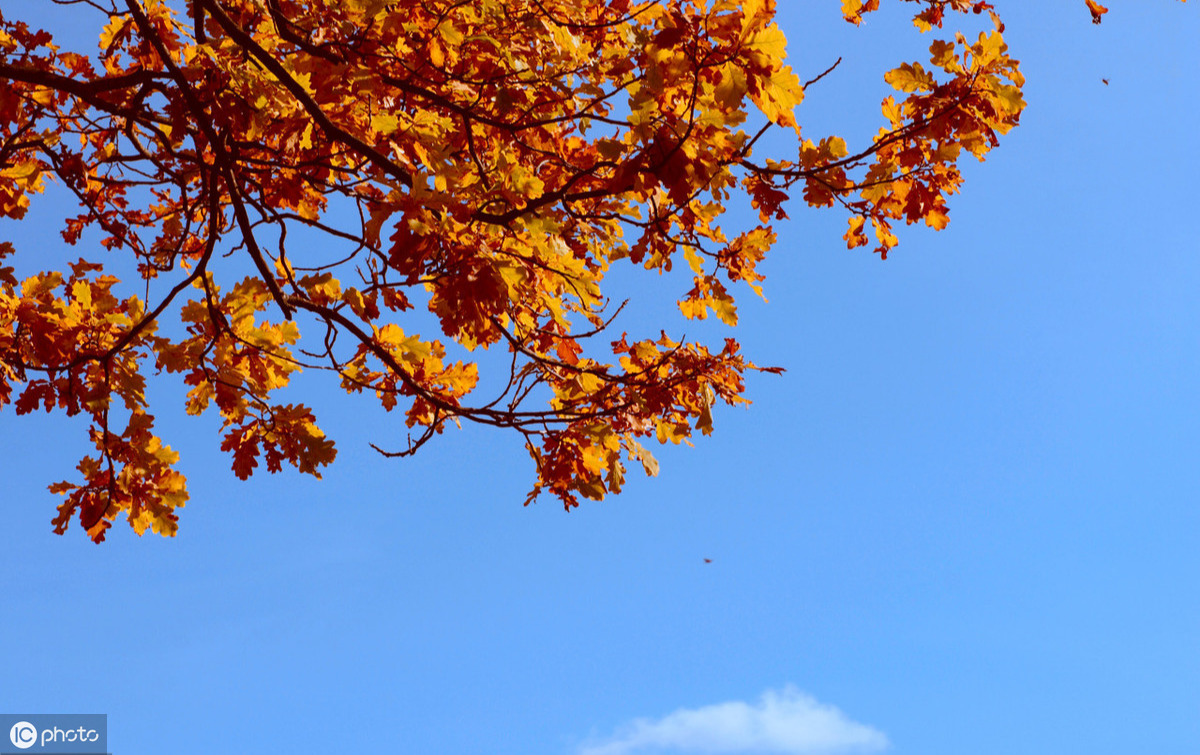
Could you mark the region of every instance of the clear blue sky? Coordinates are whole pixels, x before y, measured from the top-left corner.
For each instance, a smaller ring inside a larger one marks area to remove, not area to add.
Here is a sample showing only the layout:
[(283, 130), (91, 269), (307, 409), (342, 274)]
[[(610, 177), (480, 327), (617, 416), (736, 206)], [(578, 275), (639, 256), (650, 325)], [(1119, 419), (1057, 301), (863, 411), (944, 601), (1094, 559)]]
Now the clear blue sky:
[[(739, 715), (789, 731), (797, 754), (820, 727), (850, 752), (938, 755), (1200, 753), (1200, 256), (1196, 239), (1200, 70), (1200, 8), (1167, 0), (1112, 0), (1104, 26), (1092, 26), (1083, 1), (996, 0), (1028, 81), (1024, 122), (982, 166), (972, 166), (945, 233), (906, 233), (888, 262), (842, 245), (843, 217), (794, 204), (766, 268), (768, 305), (744, 297), (738, 336), (753, 359), (789, 370), (750, 381), (751, 409), (718, 411), (715, 435), (682, 452), (664, 448), (657, 480), (633, 478), (624, 495), (567, 514), (550, 501), (522, 509), (532, 470), (516, 438), (472, 429), (449, 433), (412, 461), (384, 461), (365, 442), (395, 437), (393, 421), (326, 387), (304, 386), (341, 455), (323, 482), (286, 474), (238, 483), (219, 449), (215, 420), (182, 417), (177, 384), (162, 385), (158, 413), (165, 438), (182, 453), (191, 493), (178, 539), (138, 538), (121, 523), (103, 546), (49, 531), (56, 498), (45, 492), (87, 449), (82, 425), (58, 417), (0, 415), (5, 526), (0, 531), (0, 712), (108, 712), (110, 748), (119, 755), (324, 752), (560, 755), (704, 751), (654, 748), (698, 730), (709, 745), (739, 741), (714, 721)], [(844, 56), (842, 67), (811, 91), (799, 114), (813, 138), (833, 131), (860, 142), (878, 127), (885, 69), (926, 55), (927, 43), (896, 11), (877, 14), (860, 30), (840, 23), (837, 0), (783, 1), (780, 20), (802, 80)], [(46, 13), (43, 1), (6, 4), (5, 13), (35, 20)], [(71, 252), (47, 243), (41, 267), (58, 267)], [(5, 238), (35, 232), (5, 224)]]

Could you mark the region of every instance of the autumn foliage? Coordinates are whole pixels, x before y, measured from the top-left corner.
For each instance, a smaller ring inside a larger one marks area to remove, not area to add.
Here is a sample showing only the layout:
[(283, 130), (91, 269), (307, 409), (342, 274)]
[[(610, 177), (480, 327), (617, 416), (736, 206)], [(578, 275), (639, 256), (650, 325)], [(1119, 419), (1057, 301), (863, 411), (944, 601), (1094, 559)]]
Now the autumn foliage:
[[(759, 267), (790, 197), (846, 213), (845, 244), (888, 255), (899, 223), (944, 228), (964, 157), (981, 160), (1020, 119), (1023, 81), (991, 4), (972, 0), (908, 0), (920, 33), (940, 28), (956, 14), (976, 14), (989, 28), (976, 36), (931, 33), (928, 58), (891, 69), (878, 134), (853, 140), (804, 132), (798, 119), (807, 84), (785, 63), (785, 38), (773, 21), (775, 0), (606, 0), (193, 0), (185, 7), (154, 0), (122, 0), (111, 7), (80, 1), (97, 19), (99, 50), (69, 51), (18, 18), (21, 4), (6, 4), (0, 18), (0, 216), (18, 220), (49, 184), (73, 196), (79, 207), (61, 226), (64, 242), (80, 247), (79, 261), (18, 280), (11, 266), (0, 268), (0, 405), (85, 416), (94, 448), (71, 479), (50, 487), (64, 497), (53, 525), (61, 534), (73, 518), (98, 542), (121, 512), (136, 531), (174, 535), (187, 494), (177, 455), (157, 435), (145, 392), (147, 376), (172, 372), (188, 386), (186, 413), (219, 412), (222, 444), (239, 478), (289, 465), (316, 476), (337, 454), (311, 409), (281, 397), (298, 370), (321, 371), (343, 388), (404, 417), (399, 439), (377, 439), (388, 454), (407, 455), (454, 423), (472, 422), (516, 432), (532, 458), (535, 488), (571, 505), (621, 490), (628, 461), (657, 472), (646, 442), (679, 443), (713, 428), (713, 405), (744, 403), (744, 375), (755, 368), (731, 338), (712, 347), (622, 322), (603, 288), (607, 272), (622, 264), (659, 272), (686, 265), (692, 286), (678, 293), (682, 315), (736, 324), (735, 292), (761, 291)], [(795, 154), (761, 156), (753, 150), (770, 127), (794, 131)], [(757, 208), (759, 224), (732, 233), (719, 225), (728, 207), (741, 200)], [(880, 1), (842, 0), (845, 19), (857, 25)], [(415, 333), (413, 323), (432, 314), (441, 333)], [(30, 254), (2, 241), (0, 259)], [(506, 355), (503, 360), (474, 359), (484, 348)], [(506, 372), (482, 376), (485, 362)]]

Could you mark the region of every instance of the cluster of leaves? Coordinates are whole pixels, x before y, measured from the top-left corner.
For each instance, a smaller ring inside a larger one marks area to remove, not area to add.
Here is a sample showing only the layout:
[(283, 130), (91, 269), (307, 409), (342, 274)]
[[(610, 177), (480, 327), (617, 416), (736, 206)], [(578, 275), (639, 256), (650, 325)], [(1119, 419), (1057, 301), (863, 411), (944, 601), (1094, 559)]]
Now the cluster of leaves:
[[(32, 196), (54, 180), (77, 198), (81, 212), (63, 223), (66, 243), (95, 238), (138, 274), (145, 296), (121, 298), (98, 257), (18, 282), (9, 267), (0, 272), (0, 405), (88, 415), (96, 453), (79, 463), (80, 479), (51, 486), (65, 497), (54, 525), (61, 533), (75, 516), (97, 542), (122, 511), (136, 530), (172, 534), (187, 494), (175, 454), (155, 436), (143, 389), (147, 370), (180, 373), (188, 386), (187, 413), (218, 410), (237, 476), (290, 464), (314, 476), (336, 456), (309, 408), (273, 399), (299, 369), (329, 371), (342, 388), (404, 414), (410, 454), (452, 422), (470, 421), (517, 432), (537, 470), (531, 499), (543, 490), (570, 506), (620, 490), (629, 460), (654, 475), (658, 466), (642, 441), (681, 443), (712, 430), (712, 406), (744, 403), (744, 375), (754, 368), (731, 338), (718, 349), (669, 337), (604, 339), (616, 315), (600, 286), (617, 263), (665, 272), (683, 256), (694, 282), (678, 303), (685, 317), (738, 321), (731, 287), (759, 288), (761, 263), (793, 193), (814, 207), (840, 206), (849, 214), (848, 246), (871, 244), (884, 257), (896, 244), (896, 222), (947, 225), (947, 198), (961, 186), (960, 157), (984, 158), (1022, 114), (1022, 80), (991, 4), (969, 0), (910, 0), (920, 30), (940, 28), (949, 13), (990, 13), (994, 28), (972, 40), (960, 34), (931, 43), (929, 63), (906, 63), (885, 74), (895, 93), (882, 102), (883, 128), (858, 149), (839, 137), (805, 138), (795, 114), (807, 87), (785, 62), (785, 37), (773, 21), (775, 0), (469, 0), (191, 0), (185, 15), (160, 0), (122, 0), (110, 7), (78, 0), (104, 14), (97, 55), (59, 50), (48, 33), (0, 15), (0, 217), (22, 218)], [(449, 359), (448, 345), (463, 353), (495, 347), (511, 354), (497, 391), (484, 396), (478, 361)], [(771, 126), (794, 130), (800, 145), (795, 159), (757, 161), (751, 151)], [(758, 226), (727, 235), (718, 221), (740, 195), (760, 214)], [(436, 316), (440, 337), (405, 332), (419, 306)], [(858, 24), (879, 0), (842, 0), (845, 19)], [(170, 312), (182, 321), (181, 334), (158, 324)]]

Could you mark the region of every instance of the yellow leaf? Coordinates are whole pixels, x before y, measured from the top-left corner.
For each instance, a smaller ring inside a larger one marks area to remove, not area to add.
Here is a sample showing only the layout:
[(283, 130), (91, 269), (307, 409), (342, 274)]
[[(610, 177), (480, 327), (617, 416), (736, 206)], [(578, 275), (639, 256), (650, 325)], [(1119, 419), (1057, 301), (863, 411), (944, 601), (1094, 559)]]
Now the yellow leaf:
[(739, 107), (748, 89), (748, 85), (745, 72), (732, 63), (727, 63), (720, 68), (721, 80), (715, 87), (716, 102), (727, 109), (734, 109)]
[(926, 212), (923, 219), (926, 225), (937, 230), (942, 230), (949, 224), (949, 218), (947, 213), (943, 207), (934, 207)]
[(772, 73), (768, 78), (759, 80), (760, 93), (750, 95), (754, 102), (769, 120), (780, 125), (796, 126), (793, 109), (802, 102), (804, 94), (799, 79), (788, 66)]
[(389, 113), (382, 113), (372, 116), (371, 125), (372, 130), (384, 135), (389, 135), (397, 131), (400, 121), (398, 117)]
[(827, 138), (826, 146), (829, 156), (836, 160), (845, 157), (849, 154), (848, 148), (845, 141), (842, 137), (835, 136)]
[(769, 56), (775, 60), (782, 60), (786, 54), (786, 37), (776, 24), (772, 25), (756, 33), (748, 43), (747, 47)]
[(640, 462), (647, 476), (653, 477), (658, 475), (660, 470), (658, 462), (652, 454), (632, 437), (625, 437), (624, 441), (629, 455), (632, 460)]
[(941, 40), (936, 40), (930, 45), (931, 58), (931, 62), (937, 66), (948, 72), (955, 73), (962, 71), (961, 65), (955, 54), (955, 44)]
[(436, 68), (443, 68), (445, 61), (445, 53), (437, 39), (430, 40), (429, 49), (430, 60)]
[(397, 2), (397, 0), (343, 0), (353, 9), (359, 11), (368, 18), (372, 18), (385, 8)]
[(350, 306), (352, 310), (358, 317), (365, 317), (365, 301), (360, 291), (355, 288), (350, 288), (344, 292), (342, 299)]
[(849, 228), (843, 238), (846, 240), (848, 248), (854, 248), (868, 243), (868, 240), (863, 232), (863, 228), (865, 224), (865, 218), (861, 216), (852, 216), (849, 220)]
[(710, 304), (719, 319), (725, 324), (732, 327), (737, 325), (738, 319), (736, 308), (733, 298), (722, 290), (717, 296), (710, 300)]
[(442, 39), (450, 46), (455, 47), (461, 46), (464, 40), (464, 35), (451, 22), (447, 21), (438, 26), (438, 32)]
[(1001, 109), (1010, 114), (1021, 112), (1024, 108), (1026, 103), (1023, 101), (1021, 89), (1015, 86), (1006, 85), (997, 83), (991, 87), (996, 99), (1001, 105)]
[(124, 28), (133, 18), (127, 15), (109, 17), (110, 21), (104, 28), (100, 36), (99, 41), (101, 49), (106, 50), (112, 46), (115, 38), (122, 32)]
[(987, 34), (980, 33), (977, 44), (971, 46), (975, 53), (974, 67), (981, 67), (1000, 59), (1008, 48), (1000, 32), (995, 31)]
[(909, 64), (905, 63), (884, 75), (885, 81), (898, 90), (906, 92), (923, 91), (932, 91), (935, 85), (933, 77), (918, 63)]
[(510, 174), (512, 181), (512, 186), (517, 192), (531, 199), (535, 199), (541, 196), (544, 192), (544, 182), (534, 174), (519, 165), (513, 165)]
[(700, 430), (705, 435), (711, 435), (713, 431), (713, 424), (711, 410), (711, 401), (706, 400), (701, 407), (696, 423), (696, 429)]

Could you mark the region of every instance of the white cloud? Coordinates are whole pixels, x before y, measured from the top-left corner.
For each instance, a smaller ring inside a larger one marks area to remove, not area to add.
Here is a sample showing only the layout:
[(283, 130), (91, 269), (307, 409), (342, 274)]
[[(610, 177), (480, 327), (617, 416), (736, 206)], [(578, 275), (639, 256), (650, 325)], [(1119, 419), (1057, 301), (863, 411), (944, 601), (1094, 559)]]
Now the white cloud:
[(790, 685), (780, 690), (767, 690), (756, 704), (733, 701), (692, 709), (680, 709), (658, 720), (637, 719), (619, 728), (612, 737), (580, 748), (579, 755), (622, 755), (651, 751), (667, 751), (701, 753), (777, 753), (785, 755), (826, 755), (874, 752), (886, 749), (889, 745), (885, 735), (872, 727), (852, 721), (834, 706), (826, 705)]

